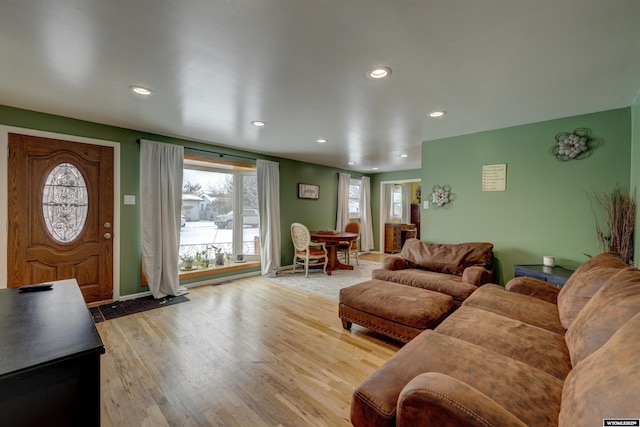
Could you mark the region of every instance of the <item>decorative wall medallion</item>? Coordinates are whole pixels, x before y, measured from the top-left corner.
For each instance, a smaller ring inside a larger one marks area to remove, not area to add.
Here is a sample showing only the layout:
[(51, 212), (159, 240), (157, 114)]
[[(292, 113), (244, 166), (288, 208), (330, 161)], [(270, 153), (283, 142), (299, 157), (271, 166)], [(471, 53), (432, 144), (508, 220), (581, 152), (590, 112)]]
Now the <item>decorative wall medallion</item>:
[(438, 207), (446, 206), (452, 200), (451, 189), (450, 185), (439, 186), (437, 185), (432, 188), (432, 203)]
[(584, 159), (590, 156), (592, 152), (598, 145), (598, 141), (590, 137), (591, 130), (584, 128), (579, 128), (570, 133), (565, 132), (558, 133), (555, 137), (556, 143), (551, 150), (552, 154), (560, 161), (565, 161), (574, 159), (577, 160)]

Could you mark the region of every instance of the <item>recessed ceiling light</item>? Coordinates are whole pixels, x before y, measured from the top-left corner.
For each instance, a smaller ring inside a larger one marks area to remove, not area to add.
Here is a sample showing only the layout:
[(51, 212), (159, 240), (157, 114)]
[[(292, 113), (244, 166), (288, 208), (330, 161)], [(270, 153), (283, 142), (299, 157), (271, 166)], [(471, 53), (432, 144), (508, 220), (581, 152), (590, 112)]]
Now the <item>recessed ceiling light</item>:
[(373, 167), (372, 170), (378, 170), (378, 167)]
[(323, 144), (327, 142), (328, 140), (325, 138), (319, 138), (315, 140), (317, 141), (316, 142), (320, 144)]
[(408, 156), (408, 154), (402, 153), (404, 154), (400, 154), (399, 157), (402, 158), (407, 158)]
[(348, 165), (355, 165), (355, 162), (348, 162)]
[(371, 69), (368, 74), (370, 78), (377, 79), (385, 78), (391, 74), (391, 69), (388, 67), (383, 66), (379, 66)]
[(140, 86), (130, 86), (130, 90), (135, 93), (140, 95), (147, 96), (151, 95), (153, 92), (153, 91), (147, 88)]
[(262, 127), (266, 126), (266, 122), (262, 121), (252, 121), (251, 124), (257, 127)]
[(443, 117), (446, 113), (446, 111), (434, 111), (429, 113), (429, 117), (436, 118)]

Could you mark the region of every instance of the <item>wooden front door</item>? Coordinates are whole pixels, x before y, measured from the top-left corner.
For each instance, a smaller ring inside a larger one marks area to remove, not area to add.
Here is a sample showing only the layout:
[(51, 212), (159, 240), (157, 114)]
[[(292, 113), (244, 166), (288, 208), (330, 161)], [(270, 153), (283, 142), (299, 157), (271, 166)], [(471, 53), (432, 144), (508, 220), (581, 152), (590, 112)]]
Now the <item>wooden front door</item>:
[(113, 294), (113, 148), (110, 147), (9, 133), (8, 185), (8, 246), (7, 281), (8, 287), (72, 278), (76, 279), (87, 303), (109, 300)]

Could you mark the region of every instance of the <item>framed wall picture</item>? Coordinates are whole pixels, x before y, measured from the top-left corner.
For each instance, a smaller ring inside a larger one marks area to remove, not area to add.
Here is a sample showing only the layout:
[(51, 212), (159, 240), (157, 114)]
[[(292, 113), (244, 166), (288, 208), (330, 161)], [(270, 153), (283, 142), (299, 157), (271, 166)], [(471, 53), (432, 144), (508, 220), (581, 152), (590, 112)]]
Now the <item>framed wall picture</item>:
[(319, 199), (319, 185), (299, 183), (298, 186), (298, 198), (303, 199)]

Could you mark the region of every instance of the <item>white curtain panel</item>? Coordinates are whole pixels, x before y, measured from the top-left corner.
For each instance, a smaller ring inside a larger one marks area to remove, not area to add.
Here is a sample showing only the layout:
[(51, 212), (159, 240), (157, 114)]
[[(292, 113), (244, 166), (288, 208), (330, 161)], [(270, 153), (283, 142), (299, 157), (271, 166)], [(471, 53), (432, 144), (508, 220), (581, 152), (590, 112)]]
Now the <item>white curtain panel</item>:
[(407, 184), (402, 184), (402, 216), (401, 220), (402, 224), (411, 224), (411, 186)]
[(281, 250), (280, 204), (279, 187), (279, 163), (275, 162), (258, 159), (257, 164), (258, 200), (259, 205), (261, 254), (261, 275), (268, 277), (274, 277), (280, 268)]
[(142, 258), (144, 270), (153, 298), (161, 298), (167, 296), (176, 296), (186, 292), (186, 288), (180, 286), (179, 277), (180, 216), (181, 212), (184, 147), (170, 144), (140, 140), (140, 197)]
[(361, 227), (360, 244), (360, 248), (362, 252), (367, 252), (374, 249), (374, 245), (373, 228), (371, 210), (371, 201), (370, 178), (365, 176), (361, 178), (360, 210), (361, 214), (360, 223)]
[(349, 217), (349, 189), (351, 177), (350, 174), (344, 173), (339, 173), (338, 184), (337, 216), (336, 223), (336, 230), (342, 231), (350, 220)]
[(391, 211), (392, 197), (391, 198), (392, 185), (388, 184), (384, 184), (381, 196), (381, 204), (384, 208), (383, 213), (381, 220), (383, 224), (390, 222)]

